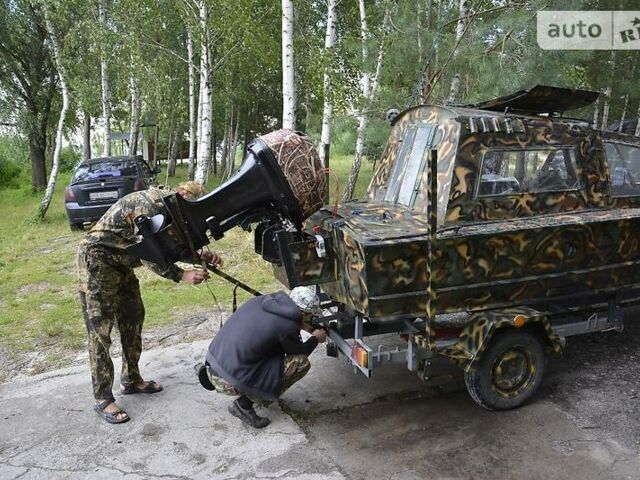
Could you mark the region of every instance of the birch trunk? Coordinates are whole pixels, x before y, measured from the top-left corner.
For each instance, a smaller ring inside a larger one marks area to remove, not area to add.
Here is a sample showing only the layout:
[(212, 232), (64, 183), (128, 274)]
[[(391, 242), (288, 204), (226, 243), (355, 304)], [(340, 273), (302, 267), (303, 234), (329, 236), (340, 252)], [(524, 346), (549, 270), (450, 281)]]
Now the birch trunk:
[(611, 91), (611, 87), (607, 87), (605, 90), (604, 99), (602, 119), (601, 130), (605, 131), (607, 127), (610, 105)]
[(209, 58), (208, 32), (207, 21), (208, 14), (206, 0), (200, 0), (200, 21), (202, 32), (200, 75), (202, 102), (201, 127), (199, 140), (197, 163), (195, 175), (195, 181), (202, 184), (206, 183), (208, 167), (210, 162), (211, 148), (211, 128), (212, 98), (210, 82), (210, 74), (209, 69), (210, 65)]
[(133, 156), (137, 155), (137, 150), (139, 131), (139, 118), (141, 105), (140, 94), (137, 79), (134, 72), (134, 65), (132, 60), (131, 67), (132, 71), (130, 77), (131, 110), (130, 124), (129, 147), (128, 155)]
[[(460, 0), (459, 17), (456, 28), (456, 41), (454, 47), (457, 51), (457, 47), (463, 36), (466, 26), (466, 20), (469, 13), (468, 0)], [(452, 79), (449, 97), (448, 98), (448, 103), (455, 103), (458, 99), (460, 91), (460, 76), (458, 72), (455, 72)], [(453, 58), (455, 59), (456, 55), (456, 51), (454, 49)]]
[(60, 49), (46, 6), (44, 12), (46, 29), (52, 47), (55, 65), (58, 72), (62, 94), (63, 101), (58, 123), (53, 158), (53, 163), (44, 197), (38, 209), (37, 216), (40, 220), (44, 219), (46, 213), (50, 204), (55, 188), (60, 161), (64, 123), (69, 106), (69, 95), (66, 82), (66, 74), (62, 62)]
[(180, 133), (178, 127), (176, 127), (173, 132), (172, 137), (172, 142), (170, 142), (170, 150), (167, 168), (167, 176), (174, 177), (176, 168), (178, 148), (180, 143)]
[(296, 96), (294, 72), (293, 28), (293, 19), (294, 13), (293, 0), (282, 0), (282, 57), (283, 83), (282, 87), (283, 95), (283, 128), (292, 129), (296, 129), (296, 115), (295, 111), (296, 103)]
[(424, 0), (416, 0), (417, 16), (417, 37), (418, 57), (420, 61), (424, 61), (423, 56), (422, 34), (423, 25), (422, 24), (422, 14), (423, 16), (422, 1)]
[(230, 167), (229, 172), (229, 176), (231, 176), (235, 170), (235, 163), (237, 147), (239, 136), (240, 117), (238, 113), (236, 116), (235, 130), (231, 147), (230, 152), (230, 159), (229, 163)]
[(593, 129), (598, 129), (599, 108), (600, 102), (600, 97), (598, 97), (594, 105), (594, 112), (592, 126)]
[(226, 177), (227, 171), (227, 164), (229, 144), (229, 138), (230, 136), (229, 131), (229, 127), (228, 123), (229, 113), (228, 109), (225, 109), (225, 117), (223, 137), (223, 148), (221, 154), (221, 174), (223, 179), (227, 178)]
[[(100, 58), (101, 80), (102, 100), (102, 104), (104, 127), (104, 139), (103, 156), (107, 157), (111, 155), (111, 94), (108, 77), (106, 57), (104, 51), (101, 51)], [(101, 27), (105, 29), (107, 28), (106, 15), (104, 0), (100, 0), (98, 3), (99, 15), (99, 20)]]
[(622, 113), (618, 130), (619, 133), (622, 133), (627, 111), (629, 99), (629, 94), (625, 95), (625, 100), (623, 109)]
[(359, 0), (361, 24), (362, 50), (364, 69), (360, 80), (362, 91), (362, 96), (364, 100), (363, 105), (357, 116), (358, 120), (358, 124), (355, 153), (352, 167), (345, 191), (343, 197), (343, 202), (352, 199), (360, 169), (364, 150), (365, 136), (365, 132), (368, 122), (366, 110), (370, 104), (379, 86), (379, 81), (384, 51), (384, 43), (389, 16), (388, 6), (385, 11), (382, 30), (383, 36), (378, 52), (374, 77), (372, 81), (366, 67), (368, 56), (367, 42), (369, 35), (367, 28), (364, 0)]
[(195, 175), (196, 161), (197, 127), (196, 124), (196, 104), (195, 81), (195, 66), (192, 34), (190, 29), (187, 29), (187, 41), (188, 63), (189, 93), (189, 154), (188, 179), (193, 180)]
[(228, 131), (228, 140), (227, 138), (228, 145), (226, 153), (225, 164), (225, 178), (229, 178), (233, 170), (232, 159), (234, 158), (233, 151), (234, 122), (235, 110), (233, 103), (231, 106), (227, 129)]
[(189, 178), (190, 180), (194, 180), (197, 167), (197, 162), (199, 147), (199, 143), (202, 133), (202, 121), (203, 101), (204, 97), (203, 92), (203, 85), (199, 83), (198, 92), (197, 117), (196, 122), (196, 133), (195, 154), (195, 158), (193, 166), (193, 170)]
[(214, 124), (212, 131), (212, 172), (215, 177), (217, 174), (217, 131)]
[(305, 131), (308, 132), (310, 131), (310, 127), (312, 120), (312, 100), (310, 90), (307, 90), (305, 94), (305, 100), (304, 104), (305, 112)]
[(638, 118), (635, 131), (634, 134), (636, 136), (640, 136), (640, 105), (639, 105), (637, 114)]
[[(328, 181), (329, 175), (328, 170), (329, 166), (331, 135), (331, 130), (333, 106), (331, 95), (332, 53), (336, 38), (337, 0), (329, 0), (328, 7), (327, 26), (325, 38), (325, 57), (328, 63), (325, 67), (323, 82), (323, 97), (324, 95), (320, 152), (320, 158), (326, 170), (326, 175)], [(327, 187), (330, 182), (327, 181)]]
[(89, 114), (85, 111), (83, 115), (83, 153), (82, 157), (83, 161), (85, 161), (91, 158), (91, 137), (90, 133), (91, 127), (91, 118)]

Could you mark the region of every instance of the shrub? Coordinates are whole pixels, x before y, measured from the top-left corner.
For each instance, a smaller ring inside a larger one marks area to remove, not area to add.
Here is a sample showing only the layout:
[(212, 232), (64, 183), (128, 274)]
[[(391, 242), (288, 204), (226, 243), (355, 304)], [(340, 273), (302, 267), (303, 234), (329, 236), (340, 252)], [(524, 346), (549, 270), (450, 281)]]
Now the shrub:
[(67, 172), (72, 171), (81, 160), (81, 154), (72, 146), (67, 146), (62, 149), (60, 159), (60, 164), (59, 168), (61, 172)]
[(28, 169), (30, 164), (28, 152), (28, 148), (26, 140), (18, 136), (6, 134), (0, 136), (0, 188), (16, 188), (20, 186), (21, 181), (20, 177), (24, 170)]
[(17, 163), (2, 156), (0, 156), (0, 188), (16, 188), (20, 186), (20, 182), (19, 178), (21, 173), (21, 168)]
[[(341, 116), (335, 118), (332, 137), (332, 151), (338, 154), (352, 156), (355, 152), (355, 147), (358, 123), (354, 117), (348, 116)], [(367, 160), (373, 162), (379, 160), (386, 144), (390, 130), (390, 125), (383, 120), (376, 117), (369, 117), (368, 124), (365, 135), (365, 143), (363, 153)]]

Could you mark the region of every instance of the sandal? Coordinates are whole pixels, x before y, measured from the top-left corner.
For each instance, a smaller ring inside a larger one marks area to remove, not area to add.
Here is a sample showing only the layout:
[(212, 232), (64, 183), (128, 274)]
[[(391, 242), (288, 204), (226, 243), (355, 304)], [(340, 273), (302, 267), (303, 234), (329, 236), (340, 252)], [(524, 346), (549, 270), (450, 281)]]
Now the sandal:
[(152, 380), (151, 380), (143, 387), (138, 387), (133, 384), (122, 384), (122, 394), (125, 395), (144, 393), (150, 394), (157, 393), (163, 390), (163, 387), (159, 384)]
[(118, 411), (110, 412), (105, 411), (106, 407), (115, 402), (114, 400), (108, 399), (94, 405), (94, 410), (109, 423), (113, 424), (117, 424), (124, 423), (130, 420), (130, 418), (126, 412), (118, 406)]

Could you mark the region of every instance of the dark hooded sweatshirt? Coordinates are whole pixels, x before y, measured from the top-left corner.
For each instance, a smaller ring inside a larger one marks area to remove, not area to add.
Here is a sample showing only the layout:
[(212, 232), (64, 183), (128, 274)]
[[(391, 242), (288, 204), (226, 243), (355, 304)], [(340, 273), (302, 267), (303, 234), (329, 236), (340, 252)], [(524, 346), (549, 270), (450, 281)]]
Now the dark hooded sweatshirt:
[(282, 388), (284, 359), (285, 353), (292, 354), (302, 353), (308, 355), (317, 345), (317, 339), (312, 337), (302, 344), (299, 334), (302, 324), (302, 313), (287, 294), (281, 292), (253, 298), (243, 304), (226, 322), (210, 344), (206, 358), (214, 373), (228, 382), (241, 392), (248, 395), (272, 400), (276, 400)]

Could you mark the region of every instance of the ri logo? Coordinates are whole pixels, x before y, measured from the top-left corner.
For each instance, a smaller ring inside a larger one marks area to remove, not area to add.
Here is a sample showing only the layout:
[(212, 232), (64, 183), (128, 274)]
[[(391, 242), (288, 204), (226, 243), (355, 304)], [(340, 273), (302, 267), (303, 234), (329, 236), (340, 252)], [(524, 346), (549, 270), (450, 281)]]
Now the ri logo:
[(633, 20), (629, 22), (631, 28), (624, 29), (619, 32), (620, 38), (622, 43), (626, 44), (630, 42), (640, 41), (640, 19), (636, 16)]

